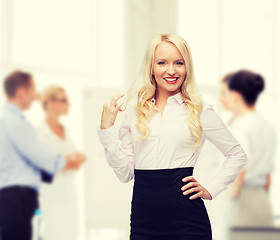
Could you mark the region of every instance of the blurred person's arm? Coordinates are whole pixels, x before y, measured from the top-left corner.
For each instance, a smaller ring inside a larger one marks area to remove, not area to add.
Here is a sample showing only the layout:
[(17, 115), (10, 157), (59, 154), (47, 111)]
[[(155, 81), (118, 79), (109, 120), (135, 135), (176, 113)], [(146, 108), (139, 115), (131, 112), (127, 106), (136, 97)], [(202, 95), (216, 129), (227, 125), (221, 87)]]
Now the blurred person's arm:
[(43, 145), (42, 145), (37, 137), (37, 134), (34, 128), (25, 120), (22, 120), (12, 124), (6, 123), (6, 130), (8, 131), (8, 135), (17, 152), (21, 155), (24, 160), (37, 168), (42, 170), (47, 173), (52, 175), (64, 168), (73, 166), (72, 162), (65, 160), (65, 158), (60, 155), (51, 152)]
[(72, 170), (79, 170), (82, 164), (85, 162), (86, 158), (84, 154), (77, 152), (76, 153), (65, 156), (66, 163), (64, 168), (62, 169), (63, 171)]
[(83, 153), (79, 151), (77, 147), (70, 136), (66, 128), (64, 128), (65, 130), (65, 135), (68, 140), (69, 145), (72, 150), (72, 154), (70, 155), (64, 156), (66, 159), (67, 163), (69, 159), (70, 163), (66, 165), (63, 171), (72, 170), (79, 170), (82, 164), (86, 161), (86, 157)]
[(265, 190), (268, 191), (270, 190), (271, 182), (271, 174), (268, 174), (267, 173), (266, 178)]
[[(228, 193), (231, 198), (236, 198), (239, 196), (243, 186), (245, 182), (247, 171), (248, 166), (248, 162), (247, 162), (243, 169), (242, 169), (232, 185), (229, 190)], [(244, 150), (246, 153), (248, 159), (250, 159), (249, 142), (248, 137), (247, 137), (245, 132), (238, 128), (238, 129), (233, 130), (233, 134), (241, 145)]]
[(238, 197), (240, 193), (242, 188), (245, 181), (245, 179), (247, 168), (247, 163), (244, 168), (241, 170), (239, 174), (230, 188), (228, 192), (230, 197), (233, 198), (234, 198)]
[(269, 173), (267, 173), (266, 177), (265, 190), (268, 191), (270, 190), (271, 184), (271, 174), (274, 170), (275, 164), (275, 158), (277, 146), (277, 137), (276, 132), (274, 128), (272, 128), (271, 135), (270, 139), (271, 143), (270, 145), (271, 147), (270, 153), (271, 155), (269, 159), (272, 160), (268, 163), (270, 166)]

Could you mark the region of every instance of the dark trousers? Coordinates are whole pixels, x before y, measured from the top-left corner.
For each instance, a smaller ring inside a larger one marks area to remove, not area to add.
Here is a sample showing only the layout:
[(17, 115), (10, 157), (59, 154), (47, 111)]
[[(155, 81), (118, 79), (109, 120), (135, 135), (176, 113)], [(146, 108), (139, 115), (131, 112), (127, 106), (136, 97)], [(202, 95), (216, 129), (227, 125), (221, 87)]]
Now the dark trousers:
[(0, 190), (0, 240), (31, 240), (32, 236), (32, 219), (34, 212), (38, 207), (38, 195), (37, 191), (29, 187), (17, 186), (9, 187)]

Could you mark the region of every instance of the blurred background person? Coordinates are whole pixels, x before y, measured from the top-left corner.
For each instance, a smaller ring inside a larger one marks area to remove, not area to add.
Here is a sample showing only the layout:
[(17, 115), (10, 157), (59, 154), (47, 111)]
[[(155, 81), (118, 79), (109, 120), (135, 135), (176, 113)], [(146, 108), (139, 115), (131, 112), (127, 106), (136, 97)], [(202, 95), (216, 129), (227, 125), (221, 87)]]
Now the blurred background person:
[[(76, 182), (76, 175), (74, 170), (63, 170), (58, 173), (55, 178), (52, 185), (43, 185), (40, 194), (41, 194), (40, 199), (41, 207), (45, 222), (45, 240), (59, 240), (63, 239), (72, 240), (77, 240), (79, 228), (77, 189)], [(69, 103), (67, 95), (65, 91), (62, 87), (53, 85), (46, 88), (40, 95), (41, 104), (46, 115), (44, 121), (38, 126), (38, 134), (41, 141), (50, 151), (57, 152), (64, 156), (71, 154), (80, 154), (85, 160), (85, 156), (79, 153), (74, 143), (70, 137), (67, 130), (60, 121), (60, 117), (68, 114), (69, 107)]]
[(263, 77), (260, 75), (246, 70), (242, 70), (226, 76), (223, 85), (227, 84), (228, 90), (224, 89), (225, 95), (221, 94), (221, 101), (225, 109), (231, 111), (233, 116), (229, 124), (231, 130), (234, 135), (241, 144), (248, 156), (248, 161), (246, 165), (242, 170), (232, 186), (228, 191), (229, 199), (229, 204), (227, 208), (227, 216), (229, 223), (229, 227), (236, 227), (240, 226), (251, 227), (268, 227), (273, 226), (273, 214), (271, 205), (269, 199), (269, 190), (271, 182), (271, 173), (273, 168), (273, 164), (276, 145), (276, 135), (274, 129), (265, 118), (256, 110), (256, 104), (259, 94), (264, 90), (265, 84)]
[(36, 93), (35, 84), (32, 75), (23, 71), (14, 71), (5, 78), (4, 83), (4, 90), (6, 94), (8, 102), (4, 105), (0, 120), (0, 235), (0, 240), (31, 240), (32, 232), (31, 222), (34, 212), (38, 207), (38, 192), (42, 177), (47, 176), (49, 183), (55, 173), (64, 169), (76, 169), (85, 160), (78, 155), (70, 155), (63, 157), (55, 152), (50, 151), (40, 143), (35, 130), (25, 117), (23, 111), (29, 108), (36, 97)]
[(235, 118), (234, 112), (231, 111), (231, 107), (230, 92), (228, 88), (228, 80), (234, 73), (235, 72), (231, 72), (227, 74), (222, 78), (220, 86), (220, 93), (219, 98), (220, 102), (222, 105), (223, 109), (229, 113), (230, 114), (229, 119), (226, 120), (227, 125), (230, 125), (233, 121)]

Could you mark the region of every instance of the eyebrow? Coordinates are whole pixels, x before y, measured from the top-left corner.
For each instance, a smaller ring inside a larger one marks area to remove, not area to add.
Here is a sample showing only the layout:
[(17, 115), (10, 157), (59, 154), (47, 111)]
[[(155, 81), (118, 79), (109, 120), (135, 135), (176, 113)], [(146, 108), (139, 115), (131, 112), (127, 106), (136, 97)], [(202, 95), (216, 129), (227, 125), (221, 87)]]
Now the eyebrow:
[[(176, 59), (178, 60), (174, 60), (177, 61), (184, 61), (184, 59)], [(166, 59), (156, 59), (156, 61), (162, 60), (166, 61)]]

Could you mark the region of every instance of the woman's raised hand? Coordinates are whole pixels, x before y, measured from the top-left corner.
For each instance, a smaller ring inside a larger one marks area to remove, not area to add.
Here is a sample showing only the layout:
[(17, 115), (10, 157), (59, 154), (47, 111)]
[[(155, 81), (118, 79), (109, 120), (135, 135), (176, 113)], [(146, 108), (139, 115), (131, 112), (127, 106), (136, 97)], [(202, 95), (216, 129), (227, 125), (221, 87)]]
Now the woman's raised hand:
[(125, 102), (119, 103), (117, 103), (118, 100), (124, 96), (124, 94), (120, 94), (122, 95), (118, 95), (112, 98), (111, 102), (103, 104), (103, 110), (101, 120), (101, 129), (105, 129), (110, 127), (113, 126), (118, 112), (123, 110), (121, 108), (124, 103)]
[(198, 181), (192, 176), (188, 176), (181, 180), (184, 182), (189, 182), (180, 189), (182, 190), (184, 195), (187, 195), (191, 193), (197, 193), (193, 195), (188, 199), (190, 199), (192, 200), (197, 198), (200, 197), (203, 199), (206, 199), (211, 200), (212, 198), (211, 194), (208, 192), (206, 188), (202, 187)]

